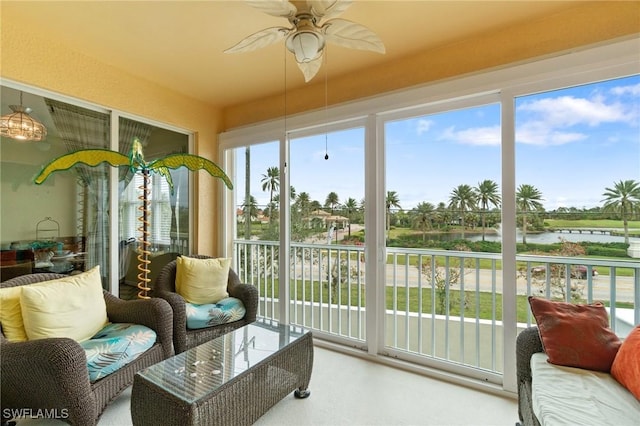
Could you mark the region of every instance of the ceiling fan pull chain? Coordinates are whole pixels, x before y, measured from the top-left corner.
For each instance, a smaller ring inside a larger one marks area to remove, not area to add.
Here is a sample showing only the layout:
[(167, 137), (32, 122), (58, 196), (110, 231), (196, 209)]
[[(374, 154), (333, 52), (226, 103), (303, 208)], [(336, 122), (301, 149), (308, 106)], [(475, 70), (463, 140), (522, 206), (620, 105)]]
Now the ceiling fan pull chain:
[(328, 93), (327, 70), (327, 60), (328, 54), (325, 49), (324, 59), (323, 57), (324, 65), (325, 89), (324, 93), (325, 101), (325, 156), (325, 160), (329, 160), (328, 149), (328, 134), (327, 130), (328, 122)]

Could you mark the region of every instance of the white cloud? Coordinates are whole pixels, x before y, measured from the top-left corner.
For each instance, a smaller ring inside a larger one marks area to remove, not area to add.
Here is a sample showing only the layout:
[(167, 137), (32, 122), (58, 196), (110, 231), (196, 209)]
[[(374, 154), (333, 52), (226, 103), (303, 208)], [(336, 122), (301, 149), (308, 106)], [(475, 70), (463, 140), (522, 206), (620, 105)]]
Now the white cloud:
[(563, 96), (556, 98), (546, 98), (523, 103), (518, 109), (520, 111), (529, 112), (537, 115), (540, 121), (543, 121), (555, 127), (568, 127), (581, 124), (591, 126), (596, 126), (603, 123), (620, 122), (628, 121), (630, 118), (623, 105), (619, 103), (606, 104), (603, 96), (595, 96), (591, 99), (577, 98), (570, 96)]
[(640, 94), (640, 82), (639, 84), (627, 86), (621, 86), (615, 87), (610, 90), (610, 94), (611, 93), (618, 96), (628, 95), (635, 96), (639, 96)]
[[(589, 98), (581, 98), (570, 96), (549, 97), (525, 102), (519, 106), (517, 110), (521, 117), (525, 117), (523, 124), (519, 125), (516, 132), (517, 142), (536, 145), (560, 145), (585, 140), (588, 136), (579, 126), (596, 127), (603, 124), (612, 123), (622, 123), (633, 124), (638, 119), (631, 109), (633, 106), (622, 103), (609, 101), (603, 96), (597, 93)], [(640, 93), (640, 85), (622, 86), (611, 89), (610, 93), (618, 95)]]
[(587, 135), (577, 132), (565, 132), (555, 130), (546, 123), (542, 122), (533, 121), (524, 124), (518, 128), (516, 132), (517, 142), (526, 144), (542, 146), (554, 145), (555, 146), (580, 141), (586, 139)]
[(454, 126), (445, 129), (438, 139), (443, 140), (449, 140), (460, 144), (480, 146), (499, 146), (501, 142), (501, 130), (500, 126), (481, 127), (464, 129), (465, 130), (456, 130)]
[(421, 119), (419, 120), (418, 121), (416, 131), (418, 135), (422, 135), (424, 133), (428, 132), (430, 129), (435, 123), (434, 121), (425, 119)]

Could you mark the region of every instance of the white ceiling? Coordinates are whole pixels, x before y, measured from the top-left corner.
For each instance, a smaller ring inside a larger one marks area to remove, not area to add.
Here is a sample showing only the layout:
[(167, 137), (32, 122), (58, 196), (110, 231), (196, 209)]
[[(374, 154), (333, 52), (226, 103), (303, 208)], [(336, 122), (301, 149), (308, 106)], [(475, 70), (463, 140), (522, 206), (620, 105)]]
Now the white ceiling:
[[(3, 20), (19, 15), (28, 17), (33, 26), (25, 31), (62, 43), (83, 54), (189, 96), (220, 107), (244, 103), (283, 92), (285, 75), (288, 89), (305, 85), (304, 80), (283, 42), (249, 53), (227, 54), (222, 52), (250, 34), (271, 26), (290, 26), (286, 19), (267, 15), (251, 7), (241, 0), (228, 1), (1, 1)], [(326, 63), (315, 78), (324, 80), (326, 67), (327, 78), (401, 58), (415, 52), (449, 44), (500, 28), (507, 27), (576, 5), (571, 1), (390, 1), (356, 1), (339, 17), (362, 24), (378, 34), (386, 48), (386, 54), (348, 49), (333, 45), (328, 46)]]

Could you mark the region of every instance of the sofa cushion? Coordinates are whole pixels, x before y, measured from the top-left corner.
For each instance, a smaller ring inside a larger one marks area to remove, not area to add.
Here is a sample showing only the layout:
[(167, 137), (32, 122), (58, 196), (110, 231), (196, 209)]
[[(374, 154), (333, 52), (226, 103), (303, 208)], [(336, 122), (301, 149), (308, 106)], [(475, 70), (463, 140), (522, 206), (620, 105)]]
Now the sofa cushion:
[(209, 327), (232, 322), (242, 319), (246, 312), (243, 302), (239, 299), (232, 297), (227, 297), (214, 304), (204, 304), (200, 305), (196, 304), (186, 303), (187, 328), (192, 329), (197, 329)]
[(205, 304), (216, 303), (224, 298), (228, 297), (227, 289), (228, 277), (231, 259), (229, 258), (209, 258), (203, 259), (181, 256), (176, 259), (176, 292), (179, 294), (188, 302), (196, 304)]
[(615, 358), (611, 368), (611, 375), (634, 395), (640, 401), (640, 325), (635, 327), (632, 331), (624, 340)]
[(153, 346), (157, 337), (155, 331), (143, 325), (124, 323), (113, 323), (106, 326), (90, 339), (80, 343), (86, 355), (90, 381), (94, 382), (116, 371), (134, 360)]
[(640, 402), (608, 373), (576, 368), (553, 365), (547, 362), (547, 356), (543, 353), (535, 353), (531, 359), (532, 383), (532, 402), (534, 414), (542, 426), (549, 425), (560, 425), (637, 426), (640, 415)]
[(21, 308), (26, 334), (30, 340), (54, 337), (68, 337), (80, 342), (87, 340), (104, 327), (108, 322), (99, 265), (86, 272), (54, 280), (41, 282), (33, 285), (23, 286), (20, 299)]
[(529, 301), (532, 311), (537, 323), (543, 347), (548, 357), (550, 363), (599, 371), (609, 372), (621, 342), (614, 332), (609, 327), (609, 321), (607, 311), (602, 303), (586, 304), (575, 304), (564, 302), (551, 301), (541, 298), (530, 296)]
[(0, 289), (0, 321), (3, 333), (7, 339), (12, 342), (18, 342), (28, 340), (24, 326), (20, 302), (20, 298), (23, 286), (17, 286), (15, 287), (9, 287)]

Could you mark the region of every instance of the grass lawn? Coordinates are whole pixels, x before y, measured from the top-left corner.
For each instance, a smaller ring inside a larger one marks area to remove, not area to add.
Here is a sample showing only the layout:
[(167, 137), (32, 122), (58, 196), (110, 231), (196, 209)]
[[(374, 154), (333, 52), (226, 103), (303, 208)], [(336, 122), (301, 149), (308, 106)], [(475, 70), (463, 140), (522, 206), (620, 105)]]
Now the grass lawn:
[[(408, 303), (410, 312), (420, 312), (429, 315), (434, 311), (438, 314), (447, 314), (446, 306), (436, 293), (430, 289), (409, 288), (408, 295), (406, 288), (398, 288), (386, 287), (386, 310), (405, 311)], [(465, 292), (464, 317), (469, 318), (491, 319), (502, 320), (502, 295), (485, 292)], [(320, 294), (320, 284), (316, 281), (303, 283), (299, 281), (291, 286), (291, 297), (300, 300), (328, 303), (330, 299), (328, 287), (324, 286)], [(365, 306), (365, 290), (354, 285), (349, 292), (344, 284), (340, 292), (341, 305)], [(459, 290), (449, 290), (449, 308), (448, 315), (457, 317), (461, 315), (462, 307)], [(527, 297), (520, 294), (517, 298), (517, 322), (527, 322), (529, 310)], [(261, 295), (271, 295), (271, 282), (258, 286)], [(632, 304), (618, 302), (617, 307), (624, 308), (633, 308)], [(274, 280), (275, 297), (279, 295), (278, 280)], [(310, 289), (313, 282), (313, 295)]]

